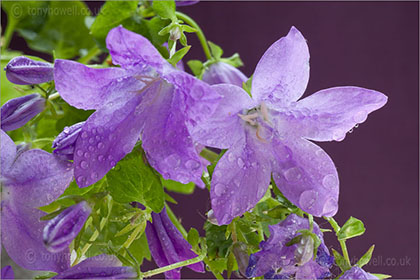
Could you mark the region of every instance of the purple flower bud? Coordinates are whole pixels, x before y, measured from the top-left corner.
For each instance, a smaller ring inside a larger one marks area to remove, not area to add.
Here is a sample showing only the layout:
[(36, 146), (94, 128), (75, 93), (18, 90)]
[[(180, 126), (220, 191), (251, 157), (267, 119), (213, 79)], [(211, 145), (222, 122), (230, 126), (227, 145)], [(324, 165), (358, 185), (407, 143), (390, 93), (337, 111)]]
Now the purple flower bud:
[(32, 94), (12, 99), (6, 102), (1, 108), (1, 129), (5, 131), (15, 130), (23, 126), (31, 119), (38, 114), (44, 110), (45, 104), (45, 99), (38, 94)]
[(23, 56), (19, 56), (12, 59), (7, 65), (4, 69), (6, 72), (6, 76), (9, 81), (15, 84), (23, 85), (38, 84), (50, 81), (54, 79), (53, 74), (53, 65), (49, 63), (38, 61), (33, 60)]
[(357, 266), (355, 266), (348, 270), (338, 279), (379, 279), (379, 278), (369, 273), (368, 273), (361, 268)]
[(205, 71), (203, 75), (202, 80), (207, 83), (212, 85), (215, 84), (221, 84), (223, 83), (236, 85), (242, 88), (242, 83), (247, 81), (248, 78), (239, 70), (231, 65), (223, 62), (216, 62), (208, 67)]
[(54, 218), (48, 222), (43, 231), (43, 240), (46, 247), (49, 251), (54, 253), (59, 252), (63, 250), (68, 247), (68, 246), (77, 235), (82, 228), (84, 224), (91, 212), (91, 209), (88, 205), (86, 201), (83, 201), (66, 209)]
[(63, 131), (56, 137), (52, 144), (52, 148), (56, 148), (52, 153), (59, 156), (64, 159), (73, 160), (73, 156), (74, 152), (75, 144), (81, 130), (85, 122), (79, 122), (69, 127), (65, 127)]

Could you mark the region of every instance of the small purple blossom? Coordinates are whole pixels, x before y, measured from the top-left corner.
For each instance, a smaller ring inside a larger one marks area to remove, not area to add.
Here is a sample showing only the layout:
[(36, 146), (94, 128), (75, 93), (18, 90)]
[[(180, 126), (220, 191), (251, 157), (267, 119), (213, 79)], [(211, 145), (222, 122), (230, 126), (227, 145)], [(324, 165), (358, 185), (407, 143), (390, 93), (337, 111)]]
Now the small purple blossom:
[(74, 157), (76, 183), (81, 187), (88, 186), (98, 181), (120, 160), (131, 151), (140, 137), (149, 163), (166, 179), (171, 179), (183, 183), (194, 182), (204, 188), (201, 177), (206, 165), (201, 161), (194, 142), (191, 138), (189, 130), (212, 114), (221, 98), (207, 84), (184, 72), (177, 70), (165, 60), (147, 39), (122, 27), (116, 27), (109, 32), (106, 42), (114, 64), (122, 66), (103, 69), (93, 69), (79, 63), (63, 60), (56, 60), (54, 73), (56, 88), (63, 99), (71, 105), (84, 110), (96, 109), (85, 123), (76, 142)]
[(246, 82), (248, 79), (240, 70), (229, 64), (224, 62), (217, 62), (210, 65), (205, 71), (203, 75), (202, 80), (211, 85), (218, 84), (224, 84), (222, 83), (230, 84), (242, 87), (242, 83)]
[(357, 87), (338, 87), (322, 90), (298, 101), (303, 94), (309, 79), (309, 53), (306, 41), (302, 34), (293, 26), (288, 35), (275, 42), (265, 53), (258, 63), (253, 76), (251, 93), (252, 98), (242, 89), (233, 85), (221, 84), (212, 86), (223, 98), (217, 110), (209, 120), (198, 125), (191, 132), (194, 140), (205, 145), (228, 150), (219, 161), (213, 173), (211, 189), (211, 198), (212, 208), (219, 224), (228, 224), (235, 217), (254, 207), (265, 193), (272, 177), (280, 190), (290, 201), (305, 211), (316, 216), (334, 216), (338, 209), (339, 181), (336, 168), (327, 153), (309, 140), (322, 141), (342, 141), (348, 131), (356, 125), (365, 121), (369, 113), (382, 107), (387, 101), (387, 97), (379, 92)]
[[(148, 222), (146, 228), (146, 234), (151, 254), (157, 265), (161, 267), (196, 257), (198, 256), (191, 249), (191, 245), (184, 239), (182, 235), (170, 220), (166, 212), (166, 207), (158, 214), (156, 213), (152, 213), (152, 223)], [(165, 272), (165, 279), (180, 279), (180, 273), (181, 267), (170, 271)], [(188, 265), (187, 267), (197, 272), (204, 272), (204, 266), (202, 262)]]
[(0, 279), (14, 279), (14, 272), (12, 267), (10, 266), (6, 266), (1, 269), (1, 275)]
[(126, 279), (137, 278), (137, 273), (132, 267), (128, 267), (122, 266), (122, 264), (117, 257), (109, 255), (104, 254), (88, 258), (80, 263), (60, 273), (51, 279)]
[(5, 131), (15, 130), (23, 126), (30, 120), (44, 110), (45, 106), (45, 99), (38, 94), (36, 93), (12, 99), (6, 102), (1, 108), (1, 129)]
[(29, 150), (23, 149), (19, 152), (11, 138), (2, 130), (0, 130), (1, 157), (1, 176), (0, 180), (2, 184), (1, 221), (1, 233), (2, 243), (5, 249), (14, 262), (26, 269), (37, 270), (43, 270), (59, 272), (68, 268), (70, 264), (68, 249), (58, 253), (50, 253), (43, 244), (42, 231), (47, 222), (39, 219), (46, 214), (37, 209), (52, 202), (60, 196), (73, 179), (73, 170), (70, 162), (60, 160), (45, 151), (36, 149)]
[(374, 279), (379, 279), (379, 278), (372, 274), (368, 273), (361, 268), (357, 266), (353, 266), (351, 269), (346, 271), (339, 279), (361, 279), (365, 280)]
[(295, 277), (297, 279), (322, 279), (330, 276), (329, 268), (332, 266), (334, 260), (324, 243), (323, 235), (315, 221), (314, 224), (314, 233), (321, 239), (321, 244), (318, 248), (315, 260), (313, 260), (313, 255), (314, 245), (312, 237), (306, 236), (302, 237), (303, 242), (291, 245), (287, 243), (297, 236), (302, 235), (297, 230), (309, 229), (309, 221), (294, 214), (290, 214), (286, 219), (277, 225), (269, 226), (270, 234), (269, 239), (260, 243), (261, 251), (255, 253), (250, 256), (248, 267), (246, 271), (246, 276), (250, 278), (264, 275), (265, 279), (286, 279)]
[(52, 64), (40, 61), (36, 61), (23, 56), (19, 56), (14, 58), (8, 63), (4, 69), (6, 72), (6, 76), (9, 81), (15, 84), (22, 85), (27, 85), (44, 83), (53, 80), (53, 70), (54, 68)]
[(52, 144), (52, 148), (54, 148), (53, 154), (54, 154), (68, 160), (73, 160), (76, 141), (85, 122), (79, 122), (69, 127), (65, 127), (63, 131), (56, 137)]
[(89, 216), (91, 212), (91, 209), (85, 200), (81, 202), (66, 209), (48, 222), (43, 231), (43, 240), (46, 247), (49, 252), (56, 253), (62, 251), (67, 248), (80, 231)]

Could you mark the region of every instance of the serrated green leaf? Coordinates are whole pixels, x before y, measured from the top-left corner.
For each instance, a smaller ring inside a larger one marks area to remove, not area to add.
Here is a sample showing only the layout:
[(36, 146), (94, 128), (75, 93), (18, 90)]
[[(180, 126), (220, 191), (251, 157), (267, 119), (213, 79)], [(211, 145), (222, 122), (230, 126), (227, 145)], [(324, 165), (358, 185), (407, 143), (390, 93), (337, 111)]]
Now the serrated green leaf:
[(338, 240), (344, 240), (352, 238), (358, 236), (362, 235), (365, 231), (365, 229), (364, 225), (362, 221), (356, 218), (352, 217), (351, 216), (341, 228), (337, 234)]
[(144, 161), (145, 157), (144, 153), (140, 147), (137, 147), (122, 160), (118, 163), (116, 167), (108, 172), (107, 179), (109, 187), (107, 188), (114, 200), (121, 203), (128, 203), (133, 201), (137, 201), (150, 208), (155, 212), (159, 213), (163, 209), (165, 197), (162, 184), (159, 177), (155, 171)]
[(168, 62), (175, 66), (188, 52), (191, 47), (192, 46), (187, 46), (179, 50), (169, 59), (168, 58)]
[(356, 265), (362, 268), (365, 265), (369, 262), (372, 256), (375, 245), (372, 245), (368, 250), (359, 260)]
[(223, 258), (227, 256), (228, 250), (232, 243), (231, 239), (226, 240), (225, 233), (227, 229), (227, 225), (219, 226), (206, 222), (204, 226), (206, 233), (206, 243), (208, 248), (207, 252), (210, 259), (213, 259), (217, 257), (221, 257)]
[(140, 237), (135, 240), (128, 249), (129, 249), (131, 253), (136, 259), (139, 264), (142, 264), (143, 260), (146, 259), (149, 261), (151, 260), (151, 256), (147, 240), (146, 235), (144, 232)]
[(213, 43), (209, 41), (208, 42), (209, 46), (212, 54), (215, 59), (218, 60), (220, 59), (223, 54), (223, 52), (222, 48), (214, 43)]
[(226, 270), (227, 266), (227, 258), (215, 258), (217, 259), (210, 260), (207, 262), (206, 262), (210, 268), (212, 272), (217, 274), (220, 273), (221, 273)]
[(164, 19), (169, 19), (176, 20), (175, 9), (176, 11), (176, 5), (174, 0), (154, 0), (152, 6), (153, 9), (157, 15)]

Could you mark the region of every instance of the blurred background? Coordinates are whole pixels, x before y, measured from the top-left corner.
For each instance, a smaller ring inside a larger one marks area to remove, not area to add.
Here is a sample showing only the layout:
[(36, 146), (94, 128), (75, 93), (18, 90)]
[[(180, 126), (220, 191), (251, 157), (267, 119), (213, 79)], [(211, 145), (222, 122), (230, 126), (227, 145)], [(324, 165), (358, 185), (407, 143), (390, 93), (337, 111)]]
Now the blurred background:
[[(226, 57), (238, 51), (245, 65), (240, 69), (248, 76), (252, 75), (256, 65), (267, 48), (281, 37), (286, 35), (291, 26), (296, 26), (307, 39), (311, 56), (311, 75), (305, 96), (329, 87), (351, 85), (377, 90), (387, 95), (389, 99), (385, 107), (370, 115), (366, 121), (343, 141), (318, 144), (334, 159), (341, 180), (339, 210), (336, 219), (341, 225), (351, 216), (361, 219), (365, 224), (367, 230), (363, 236), (349, 240), (348, 246), (351, 259), (356, 261), (372, 244), (376, 245), (373, 258), (365, 268), (368, 272), (389, 274), (396, 278), (419, 278), (419, 2), (413, 2), (230, 2), (203, 1), (193, 6), (182, 7), (178, 9), (197, 21), (210, 41), (223, 47)], [(205, 190), (197, 189), (192, 196), (171, 194), (179, 203), (171, 208), (181, 219), (187, 230), (194, 226), (200, 230), (205, 221), (205, 214), (210, 208), (209, 193)], [(195, 34), (189, 34), (188, 43), (193, 46), (184, 60), (205, 58)], [(28, 49), (24, 40), (15, 34), (10, 45), (11, 49), (21, 50), (28, 54), (44, 56)], [(212, 274), (199, 274), (183, 268), (182, 276), (186, 278), (212, 278)], [(333, 233), (326, 233), (325, 238), (330, 247), (340, 248)], [(93, 14), (97, 14), (103, 2), (86, 2)], [(2, 266), (11, 263), (3, 249), (2, 254)], [(2, 12), (2, 31), (7, 23), (7, 16)], [(143, 269), (155, 267), (153, 263), (146, 263)], [(321, 226), (328, 227), (323, 220), (318, 220)], [(20, 274), (25, 278), (30, 274)]]

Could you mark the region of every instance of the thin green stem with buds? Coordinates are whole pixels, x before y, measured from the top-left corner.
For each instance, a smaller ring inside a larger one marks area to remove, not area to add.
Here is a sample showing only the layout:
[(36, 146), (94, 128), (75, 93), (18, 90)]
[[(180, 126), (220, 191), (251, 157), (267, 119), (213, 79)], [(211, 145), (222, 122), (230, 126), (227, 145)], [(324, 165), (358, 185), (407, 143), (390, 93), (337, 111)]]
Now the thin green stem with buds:
[[(339, 240), (340, 245), (342, 250), (343, 256), (345, 260), (349, 267), (351, 267), (351, 264), (345, 240)], [(325, 219), (329, 222), (333, 229), (336, 234), (337, 235), (340, 229), (340, 227), (336, 221), (331, 217), (326, 217)]]
[(197, 30), (196, 34), (201, 44), (206, 57), (208, 60), (212, 59), (212, 57), (207, 41), (203, 32), (197, 23), (190, 17), (180, 12), (176, 12), (176, 14), (177, 18), (183, 21), (189, 25)]

